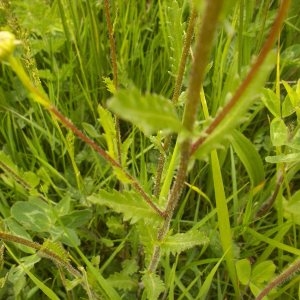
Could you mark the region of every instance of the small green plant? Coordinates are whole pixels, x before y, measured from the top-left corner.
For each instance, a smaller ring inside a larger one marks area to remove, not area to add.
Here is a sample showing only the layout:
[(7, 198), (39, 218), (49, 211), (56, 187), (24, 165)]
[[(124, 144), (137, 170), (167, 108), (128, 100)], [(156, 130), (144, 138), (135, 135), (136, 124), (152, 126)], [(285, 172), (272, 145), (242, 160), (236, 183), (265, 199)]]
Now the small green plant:
[[(239, 299), (247, 294), (247, 288), (260, 299), (300, 268), (297, 262), (274, 279), (275, 263), (269, 257), (275, 247), (300, 255), (295, 247), (288, 247), (280, 241), (292, 226), (300, 225), (296, 209), (299, 205), (299, 193), (288, 190), (289, 202), (284, 197), (282, 185), (298, 171), (298, 124), (291, 128), (282, 120), (296, 113), (298, 121), (299, 84), (294, 88), (283, 81), (288, 96), (281, 104), (279, 88), (275, 95), (271, 89), (262, 89), (280, 55), (273, 50), (291, 1), (283, 1), (264, 24), (265, 29), (258, 38), (256, 51), (250, 48), (245, 32), (240, 27), (249, 25), (253, 15), (265, 16), (270, 4), (267, 0), (261, 7), (232, 0), (208, 1), (160, 1), (156, 4), (149, 1), (141, 1), (139, 10), (123, 3), (105, 1), (96, 4), (57, 0), (53, 5), (44, 7), (45, 12), (59, 16), (58, 28), (43, 26), (36, 34), (47, 35), (52, 29), (58, 36), (43, 50), (50, 56), (46, 64), (60, 73), (56, 82), (45, 68), (46, 86), (33, 81), (15, 51), (20, 42), (10, 32), (2, 31), (0, 37), (0, 58), (13, 72), (7, 71), (13, 82), (21, 82), (33, 101), (28, 106), (22, 98), (20, 106), (27, 108), (25, 117), (17, 115), (18, 126), (10, 118), (9, 105), (3, 105), (6, 114), (3, 123), (7, 128), (7, 137), (13, 136), (20, 125), (23, 147), (30, 150), (32, 161), (19, 167), (18, 146), (7, 141), (0, 153), (1, 176), (6, 188), (22, 198), (0, 207), (3, 218), (3, 230), (0, 235), (10, 255), (21, 269), (11, 269), (8, 276), (19, 271), (18, 281), (2, 277), (4, 283), (10, 280), (14, 286), (24, 286), (25, 273), (39, 289), (51, 299), (68, 298), (80, 297), (112, 299), (196, 299), (233, 297)], [(266, 162), (276, 164), (274, 179), (265, 193), (261, 192), (266, 182), (265, 168), (256, 146), (246, 136), (247, 128), (263, 109), (264, 104), (274, 117), (270, 124), (270, 142), (276, 149), (276, 155), (267, 155)], [(265, 232), (265, 240), (269, 245), (257, 258), (253, 268), (238, 242), (248, 243), (247, 249), (256, 248), (260, 235), (249, 227), (252, 222), (261, 222), (275, 204), (278, 214), (278, 228)], [(42, 257), (49, 258), (57, 267), (61, 279), (52, 292), (31, 270)], [(167, 80), (156, 80), (158, 69), (156, 59), (162, 39), (166, 48), (160, 63), (160, 75), (167, 73), (162, 66), (167, 58), (172, 68)], [(95, 10), (104, 14), (108, 34), (107, 43), (101, 41)], [(151, 13), (159, 16), (161, 35), (156, 36), (147, 21), (157, 22)], [(62, 52), (71, 59), (65, 67), (56, 67)], [(60, 89), (77, 99), (65, 98), (66, 106), (60, 99)], [(20, 251), (31, 255), (21, 260), (16, 253)], [(62, 31), (66, 35), (66, 45), (58, 38)], [(110, 59), (106, 59), (101, 53), (110, 48)], [(45, 239), (43, 243), (33, 242), (32, 236)], [(98, 86), (104, 82), (106, 90), (100, 94)], [(207, 178), (205, 191), (198, 183)], [(85, 27), (79, 22), (84, 16), (89, 26)], [(17, 244), (12, 251), (7, 242)], [(252, 63), (249, 56), (255, 52), (256, 56)], [(284, 217), (290, 222), (282, 228)], [(174, 89), (165, 89), (169, 81)], [(14, 295), (21, 295), (21, 289), (15, 290)], [(256, 101), (262, 94), (263, 104)], [(137, 60), (142, 66), (139, 75)], [(67, 85), (71, 78), (76, 85)], [(199, 269), (203, 264), (205, 277)], [(102, 69), (111, 70), (104, 76)], [(199, 200), (190, 204), (192, 197)], [(83, 98), (86, 105), (78, 104)], [(181, 36), (186, 27), (185, 39)], [(140, 22), (136, 27), (132, 20)], [(84, 122), (87, 115), (90, 122)], [(207, 251), (207, 258), (201, 257)]]

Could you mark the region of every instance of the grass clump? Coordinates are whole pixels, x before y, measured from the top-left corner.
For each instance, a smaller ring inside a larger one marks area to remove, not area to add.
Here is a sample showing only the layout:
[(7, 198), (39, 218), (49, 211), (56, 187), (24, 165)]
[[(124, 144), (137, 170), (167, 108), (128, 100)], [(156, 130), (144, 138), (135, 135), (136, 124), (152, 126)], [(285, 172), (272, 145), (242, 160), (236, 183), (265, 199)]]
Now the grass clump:
[(75, 299), (222, 299), (226, 298), (261, 299), (268, 294), (274, 298), (283, 296), (295, 298), (297, 294), (297, 276), (290, 279), (298, 270), (299, 193), (297, 187), (299, 164), (299, 82), (297, 76), (297, 39), (300, 25), (295, 13), (300, 7), (297, 1), (263, 1), (257, 4), (252, 1), (144, 1), (124, 3), (120, 1), (77, 1), (59, 0), (29, 3), (16, 0), (1, 2), (1, 21), (0, 52), (2, 63), (0, 116), (1, 220), (1, 297), (14, 298), (39, 297)]

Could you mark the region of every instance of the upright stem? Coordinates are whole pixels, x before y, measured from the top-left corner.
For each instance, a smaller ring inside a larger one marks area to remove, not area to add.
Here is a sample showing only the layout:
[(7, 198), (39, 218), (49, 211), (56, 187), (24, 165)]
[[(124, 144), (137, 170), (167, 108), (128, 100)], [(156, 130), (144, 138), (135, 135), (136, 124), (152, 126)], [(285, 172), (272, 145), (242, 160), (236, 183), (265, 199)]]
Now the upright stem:
[[(222, 10), (224, 0), (219, 0), (213, 1), (207, 0), (204, 16), (198, 38), (197, 38), (194, 61), (192, 66), (189, 84), (187, 94), (187, 99), (183, 119), (183, 124), (187, 131), (191, 133), (193, 129), (200, 101), (199, 96), (205, 71), (216, 30), (220, 14)], [(166, 217), (163, 224), (158, 233), (158, 241), (161, 241), (165, 236), (169, 230), (170, 222), (182, 192), (187, 171), (190, 154), (191, 138), (187, 138), (181, 143), (180, 156), (180, 162), (178, 171), (173, 185), (168, 198), (168, 202), (164, 213)], [(160, 252), (159, 246), (156, 246), (153, 252), (152, 258), (149, 267), (147, 271), (154, 272), (159, 262)]]
[[(194, 33), (195, 24), (197, 19), (197, 11), (195, 7), (193, 7), (189, 20), (186, 35), (179, 65), (178, 72), (176, 79), (175, 86), (172, 98), (172, 101), (175, 105), (178, 101), (178, 100), (182, 86), (183, 78), (187, 60), (189, 51)], [(157, 170), (157, 174), (155, 180), (154, 194), (157, 198), (160, 192), (160, 187), (162, 175), (164, 168), (166, 160), (166, 155), (170, 147), (172, 135), (168, 135), (164, 142), (164, 149), (165, 153), (161, 153), (159, 158)]]
[(113, 79), (114, 85), (117, 89), (118, 83), (117, 58), (116, 51), (115, 40), (113, 31), (113, 27), (111, 22), (110, 11), (109, 0), (104, 0), (104, 7), (106, 19), (106, 21), (108, 29), (109, 40), (110, 46), (110, 53), (113, 70)]
[(40, 255), (50, 259), (58, 265), (60, 265), (67, 269), (74, 277), (81, 278), (82, 274), (71, 265), (66, 259), (62, 258), (58, 255), (52, 251), (35, 242), (7, 233), (3, 232), (0, 231), (0, 239), (11, 242), (17, 243), (31, 248), (36, 250), (40, 252)]
[[(113, 80), (115, 88), (116, 90), (118, 87), (118, 71), (117, 62), (116, 45), (114, 36), (113, 27), (111, 22), (110, 11), (109, 0), (105, 0), (104, 3), (104, 7), (106, 19), (108, 30), (110, 46), (110, 53), (111, 61), (113, 69)], [(121, 165), (122, 164), (121, 153), (121, 140), (120, 127), (120, 123), (118, 117), (115, 116), (115, 128), (117, 136), (117, 151), (118, 161)]]
[[(194, 60), (191, 71), (190, 80), (187, 92), (187, 101), (185, 107), (183, 118), (183, 126), (191, 133), (192, 133), (200, 102), (200, 91), (207, 63), (208, 63), (210, 51), (212, 46), (220, 14), (222, 10), (223, 0), (213, 1), (207, 1), (204, 17), (196, 45)], [(181, 155), (179, 167), (176, 178), (170, 193), (168, 203), (166, 209), (166, 214), (170, 220), (176, 206), (184, 185), (185, 176), (186, 176), (190, 152), (191, 138), (186, 138), (181, 145), (180, 155)]]
[(272, 47), (279, 33), (286, 14), (290, 4), (291, 0), (283, 0), (277, 15), (276, 19), (272, 27), (270, 34), (263, 47), (254, 64), (244, 80), (238, 88), (235, 93), (230, 100), (224, 107), (207, 128), (198, 140), (194, 142), (191, 148), (191, 154), (195, 153), (200, 146), (205, 142), (207, 136), (210, 135), (221, 122), (230, 112), (236, 105), (259, 71), (262, 64), (266, 58)]

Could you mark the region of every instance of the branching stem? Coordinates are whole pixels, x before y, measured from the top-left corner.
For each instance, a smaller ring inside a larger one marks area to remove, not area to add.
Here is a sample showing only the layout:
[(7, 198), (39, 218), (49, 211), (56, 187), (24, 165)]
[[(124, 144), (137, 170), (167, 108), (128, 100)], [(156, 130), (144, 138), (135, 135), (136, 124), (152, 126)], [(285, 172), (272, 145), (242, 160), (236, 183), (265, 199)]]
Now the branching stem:
[(271, 31), (267, 40), (266, 40), (262, 49), (256, 60), (248, 74), (244, 80), (238, 88), (235, 93), (231, 99), (214, 119), (201, 136), (196, 142), (194, 142), (191, 148), (191, 154), (194, 154), (205, 141), (206, 139), (215, 129), (230, 112), (238, 102), (241, 98), (244, 93), (259, 71), (261, 66), (272, 48), (279, 33), (280, 33), (281, 27), (290, 4), (290, 0), (283, 0), (275, 21), (273, 24)]
[[(188, 132), (192, 132), (196, 118), (197, 113), (200, 102), (199, 97), (206, 66), (208, 61), (220, 14), (222, 10), (224, 0), (212, 1), (207, 0), (204, 16), (198, 38), (197, 38), (194, 61), (192, 65), (190, 80), (187, 92), (187, 98), (183, 118), (183, 125)], [(189, 161), (191, 140), (188, 138), (182, 142), (180, 150), (180, 162), (176, 177), (169, 195), (167, 205), (164, 213), (166, 217), (163, 224), (158, 233), (158, 241), (161, 241), (167, 233), (169, 229), (171, 219), (183, 189)], [(156, 246), (148, 270), (153, 273), (157, 267), (160, 256), (160, 249)]]
[[(187, 61), (189, 50), (190, 49), (194, 33), (195, 26), (197, 18), (197, 12), (196, 8), (193, 8), (189, 19), (186, 36), (183, 47), (183, 49), (179, 65), (178, 72), (176, 79), (175, 86), (172, 98), (172, 101), (175, 105), (178, 101), (182, 86), (183, 78)], [(157, 174), (155, 180), (154, 194), (157, 198), (160, 192), (160, 187), (162, 175), (164, 168), (166, 160), (166, 156), (170, 147), (172, 135), (168, 135), (164, 142), (164, 149), (165, 153), (161, 153), (159, 158), (157, 170)]]
[(13, 235), (9, 233), (1, 232), (0, 230), (0, 239), (7, 241), (16, 243), (29, 247), (38, 251), (39, 251), (41, 256), (46, 257), (50, 259), (55, 263), (58, 265), (62, 266), (70, 272), (73, 276), (77, 278), (81, 278), (82, 274), (77, 270), (69, 263), (58, 255), (52, 251), (46, 248), (42, 248), (44, 247), (38, 243)]
[(11, 67), (16, 73), (24, 85), (27, 89), (32, 95), (35, 101), (41, 104), (59, 120), (64, 126), (70, 130), (79, 138), (87, 144), (94, 150), (103, 158), (113, 167), (119, 169), (129, 181), (133, 187), (142, 197), (146, 202), (156, 213), (162, 217), (164, 217), (164, 213), (155, 205), (151, 198), (144, 190), (138, 181), (123, 168), (119, 162), (118, 162), (112, 157), (96, 143), (86, 135), (79, 129), (68, 119), (53, 105), (51, 103), (46, 95), (38, 89), (34, 87), (23, 68), (21, 64), (15, 57), (11, 55), (8, 61)]

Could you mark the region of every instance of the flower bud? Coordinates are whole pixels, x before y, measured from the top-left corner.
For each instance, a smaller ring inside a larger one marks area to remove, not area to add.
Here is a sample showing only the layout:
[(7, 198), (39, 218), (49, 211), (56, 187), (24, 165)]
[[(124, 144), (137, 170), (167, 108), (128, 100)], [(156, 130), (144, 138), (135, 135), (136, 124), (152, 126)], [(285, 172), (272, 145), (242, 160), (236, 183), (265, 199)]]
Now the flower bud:
[(4, 60), (4, 61), (8, 60), (9, 56), (12, 55), (13, 52), (16, 45), (20, 43), (19, 41), (15, 39), (15, 37), (12, 33), (5, 31), (0, 31), (0, 61)]

